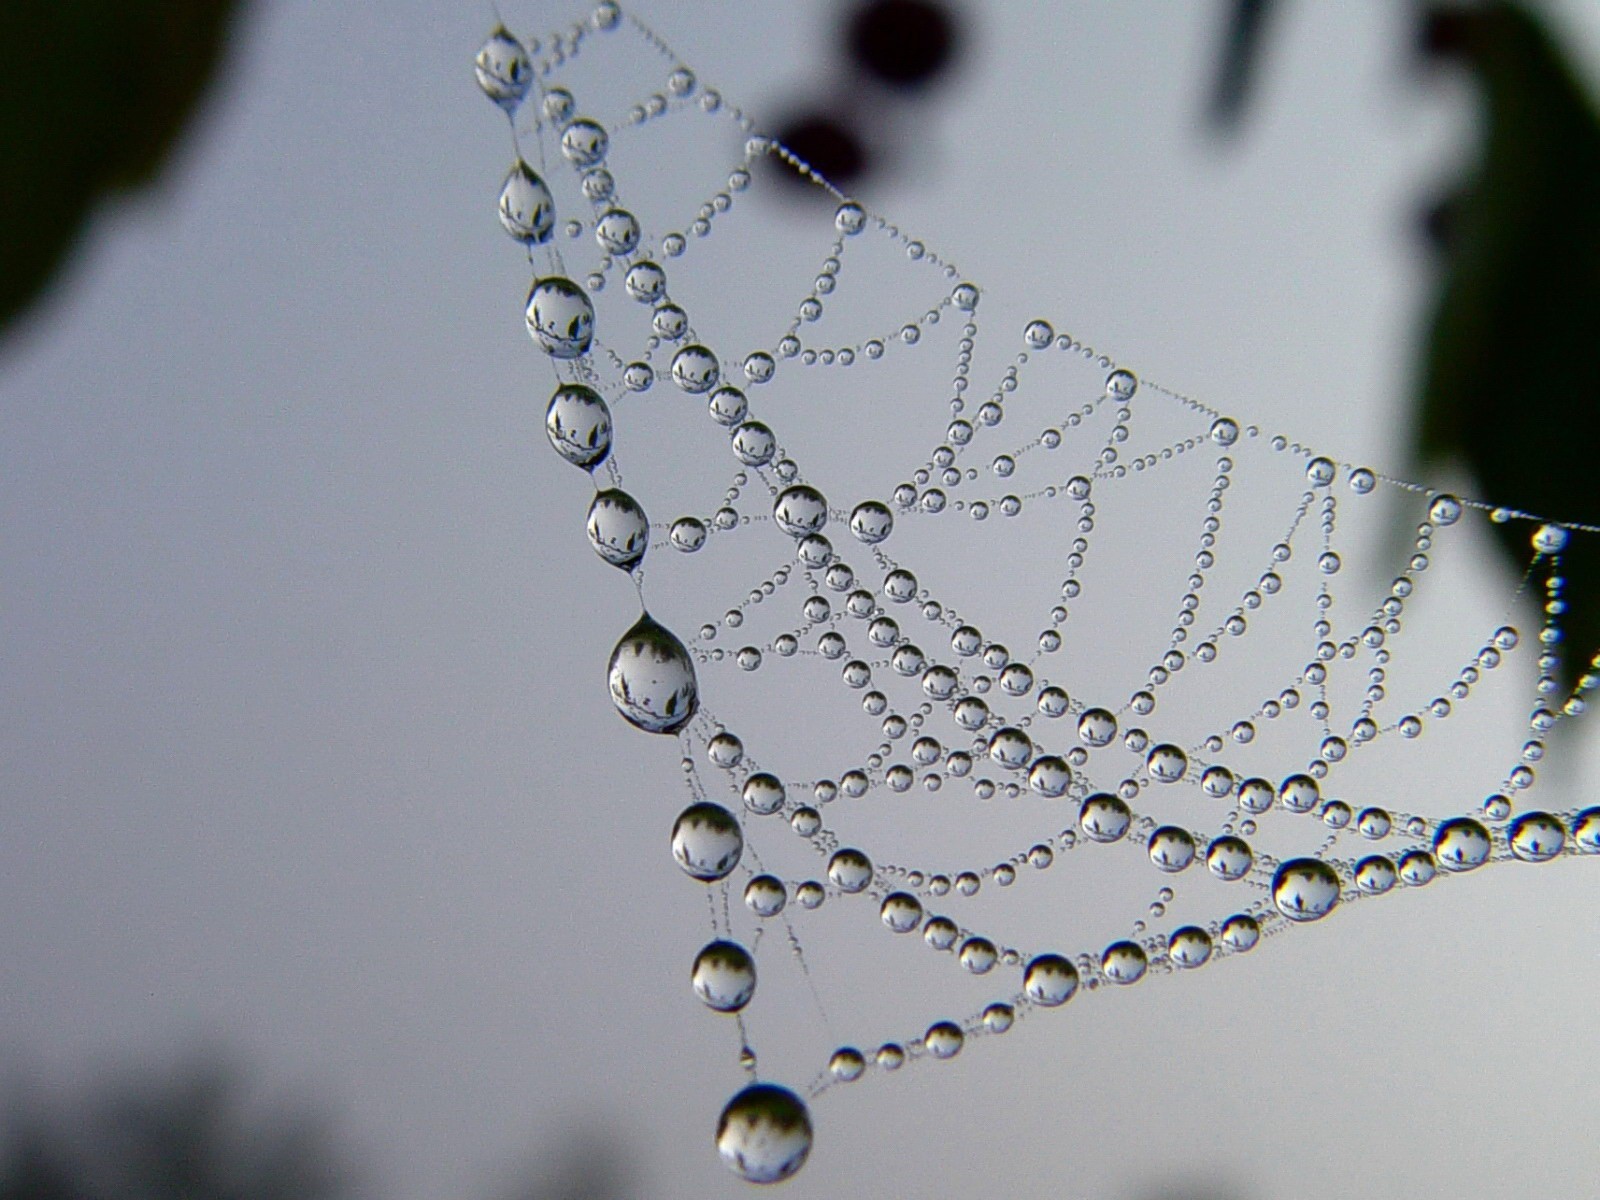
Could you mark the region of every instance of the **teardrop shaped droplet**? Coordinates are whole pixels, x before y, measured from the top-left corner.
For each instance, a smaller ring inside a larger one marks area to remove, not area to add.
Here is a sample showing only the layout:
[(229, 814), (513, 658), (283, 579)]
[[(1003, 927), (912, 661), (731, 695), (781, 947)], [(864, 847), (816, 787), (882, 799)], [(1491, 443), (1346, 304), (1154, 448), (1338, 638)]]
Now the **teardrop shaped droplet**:
[(505, 178), (499, 197), (497, 208), (501, 224), (512, 238), (527, 245), (541, 244), (549, 240), (554, 224), (554, 201), (549, 189), (541, 177), (520, 158)]
[(619, 489), (606, 489), (596, 493), (589, 510), (586, 529), (593, 548), (607, 562), (623, 570), (632, 570), (643, 558), (648, 545), (649, 525), (644, 511), (632, 497)]
[(503, 26), (496, 26), (475, 57), (474, 70), (478, 85), (485, 95), (508, 112), (514, 111), (526, 94), (532, 80), (532, 69), (527, 52), (518, 40)]
[(525, 311), (526, 326), (532, 339), (553, 358), (567, 360), (578, 358), (590, 351), (594, 327), (594, 309), (587, 295), (579, 285), (564, 277), (553, 276), (537, 280), (531, 288)]
[(698, 701), (697, 683), (692, 661), (680, 640), (646, 613), (620, 638), (609, 659), (607, 677), (612, 700), (623, 717), (638, 728), (651, 733), (675, 733), (693, 717)]
[(803, 1165), (813, 1144), (813, 1131), (807, 1106), (794, 1092), (773, 1084), (753, 1084), (735, 1095), (723, 1110), (717, 1126), (716, 1144), (724, 1164), (744, 1181), (759, 1184), (774, 1183), (794, 1175)]
[(559, 387), (551, 398), (546, 415), (546, 432), (552, 446), (561, 457), (571, 464), (588, 470), (600, 465), (608, 456), (612, 443), (612, 422), (609, 409), (602, 397), (591, 388), (583, 384), (569, 383)]

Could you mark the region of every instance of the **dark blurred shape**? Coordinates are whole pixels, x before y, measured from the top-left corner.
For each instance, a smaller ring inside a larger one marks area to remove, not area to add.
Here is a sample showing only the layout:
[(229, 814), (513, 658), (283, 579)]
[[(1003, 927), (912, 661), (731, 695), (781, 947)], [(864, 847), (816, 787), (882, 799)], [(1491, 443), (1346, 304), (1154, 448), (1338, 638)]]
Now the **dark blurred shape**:
[(846, 24), (846, 45), (849, 58), (867, 75), (898, 88), (924, 85), (946, 69), (953, 58), (959, 41), (956, 21), (950, 7), (932, 0), (869, 0), (854, 11)]
[(528, 1180), (508, 1194), (506, 1200), (626, 1200), (637, 1193), (632, 1184), (633, 1173), (619, 1133), (592, 1132), (572, 1135), (553, 1152), (543, 1156), (539, 1164), (530, 1170)]
[(32, 1097), (24, 1110), (13, 1104), (0, 1163), (0, 1200), (328, 1200), (348, 1194), (339, 1166), (320, 1118), (295, 1111), (260, 1112), (249, 1103), (240, 1075), (208, 1057), (173, 1071), (148, 1071), (123, 1077), (71, 1102), (47, 1102)]
[(1239, 127), (1255, 86), (1266, 29), (1277, 6), (1274, 0), (1232, 0), (1226, 15), (1221, 51), (1207, 109), (1207, 119), (1212, 128), (1222, 133), (1232, 133)]
[[(820, 113), (799, 116), (781, 126), (776, 136), (781, 143), (835, 185), (845, 188), (866, 173), (871, 161), (866, 145), (853, 127), (840, 118)], [(811, 187), (815, 187), (789, 164), (775, 158), (770, 160), (779, 168), (782, 178)]]
[(123, 0), (0, 3), (0, 187), (0, 331), (7, 330), (56, 274), (90, 214), (105, 196), (146, 186), (157, 177), (214, 77), (241, 0), (163, 0), (159, 3), (128, 3)]
[[(1472, 470), (1483, 498), (1561, 520), (1594, 521), (1600, 517), (1600, 500), (1594, 482), (1600, 458), (1600, 121), (1578, 77), (1537, 14), (1515, 3), (1495, 3), (1477, 7), (1437, 9), (1424, 23), (1423, 46), (1460, 62), (1476, 83), (1483, 108), (1482, 141), (1478, 162), (1446, 205), (1437, 299), (1426, 339), (1417, 450), (1426, 465), (1455, 458)], [(1600, 642), (1600, 538), (1576, 535), (1561, 557), (1566, 604), (1563, 682), (1572, 687)], [(1529, 539), (1536, 526), (1523, 519), (1493, 526), (1515, 570), (1523, 571), (1532, 556)], [(1541, 579), (1534, 581), (1535, 599), (1543, 600)]]

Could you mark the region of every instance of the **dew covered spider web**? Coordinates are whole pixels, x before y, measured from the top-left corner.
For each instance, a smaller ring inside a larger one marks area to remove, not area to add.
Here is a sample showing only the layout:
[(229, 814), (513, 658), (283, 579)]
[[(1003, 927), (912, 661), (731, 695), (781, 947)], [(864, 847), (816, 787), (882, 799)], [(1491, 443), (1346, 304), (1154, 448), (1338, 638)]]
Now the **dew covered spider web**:
[[(1155, 382), (1041, 317), (990, 322), (994, 298), (932, 247), (820, 180), (631, 16), (605, 3), (580, 23), (538, 40), (496, 29), (475, 61), (480, 86), (510, 117), (513, 163), (498, 198), (499, 220), (533, 266), (524, 312), (550, 447), (594, 482), (584, 530), (596, 553), (638, 591), (639, 622), (595, 650), (595, 680), (633, 727), (678, 741), (681, 795), (662, 811), (663, 853), (708, 900), (704, 943), (684, 975), (717, 1020), (744, 1075), (715, 1124), (715, 1146), (734, 1173), (757, 1184), (793, 1176), (813, 1148), (811, 1108), (831, 1091), (982, 1050), (984, 1042), (1120, 991), (1207, 970), (1352, 906), (1478, 872), (1600, 852), (1600, 810), (1546, 802), (1539, 772), (1600, 678), (1592, 649), (1562, 642), (1562, 551), (1596, 528), (1485, 504), (1387, 475)], [(1486, 606), (1459, 602), (1466, 542), (1489, 521), (1527, 528), (1527, 570)], [(897, 1002), (874, 1001), (872, 979), (832, 996), (824, 964), (837, 938), (882, 943), (872, 960)], [(819, 204), (781, 202), (780, 169), (808, 176)], [(1562, 685), (1564, 655), (1588, 661), (1574, 693)], [(792, 1054), (797, 1025), (823, 1039)]]

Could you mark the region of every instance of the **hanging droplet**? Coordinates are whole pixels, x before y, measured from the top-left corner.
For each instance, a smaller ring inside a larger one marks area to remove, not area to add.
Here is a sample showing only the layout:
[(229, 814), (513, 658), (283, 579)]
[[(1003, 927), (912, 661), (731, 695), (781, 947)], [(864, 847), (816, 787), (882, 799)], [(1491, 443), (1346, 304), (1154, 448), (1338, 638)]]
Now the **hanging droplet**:
[(859, 204), (847, 201), (839, 205), (835, 214), (835, 225), (839, 232), (848, 236), (859, 234), (865, 226), (865, 212)]
[(736, 458), (748, 466), (763, 466), (772, 459), (776, 451), (776, 440), (770, 429), (760, 422), (748, 421), (738, 427), (733, 434), (731, 445)]
[(1027, 325), (1024, 330), (1024, 341), (1032, 349), (1046, 349), (1054, 339), (1054, 331), (1052, 326), (1044, 320), (1034, 320)]
[(747, 884), (744, 893), (745, 903), (756, 916), (768, 919), (782, 912), (787, 903), (787, 891), (781, 880), (769, 874), (754, 876)]
[(831, 1056), (829, 1062), (829, 1072), (834, 1080), (843, 1083), (853, 1082), (859, 1079), (865, 1071), (865, 1061), (859, 1050), (853, 1047), (842, 1047)]
[(1163, 872), (1174, 873), (1183, 871), (1194, 861), (1196, 850), (1193, 835), (1180, 827), (1168, 825), (1157, 829), (1151, 835), (1148, 846), (1148, 853), (1152, 863)]
[(1030, 767), (1028, 781), (1030, 789), (1040, 795), (1052, 798), (1064, 795), (1070, 786), (1073, 775), (1065, 759), (1054, 755), (1044, 755), (1036, 759)]
[(1363, 858), (1356, 866), (1354, 878), (1357, 887), (1361, 892), (1372, 895), (1377, 895), (1385, 893), (1392, 889), (1398, 879), (1398, 873), (1394, 864), (1388, 857), (1375, 855)]
[(754, 960), (743, 946), (725, 939), (709, 942), (696, 956), (691, 969), (691, 980), (694, 992), (702, 1002), (715, 1011), (731, 1013), (741, 1011), (752, 998), (756, 985), (756, 973)]
[(474, 66), (477, 82), (483, 93), (509, 113), (513, 112), (525, 96), (532, 81), (532, 69), (527, 52), (518, 40), (502, 26), (497, 25), (476, 56)]
[(1252, 917), (1246, 914), (1235, 914), (1224, 921), (1220, 931), (1221, 941), (1230, 949), (1236, 952), (1248, 952), (1258, 943), (1260, 935), (1259, 923)]
[(672, 853), (679, 866), (692, 877), (701, 881), (710, 882), (725, 878), (738, 863), (743, 849), (743, 837), (737, 821), (727, 809), (711, 802), (700, 802), (687, 807), (674, 822), (671, 839)]
[(958, 1054), (964, 1045), (965, 1035), (961, 1028), (953, 1022), (943, 1021), (935, 1023), (928, 1028), (923, 1039), (923, 1044), (932, 1056), (939, 1059), (949, 1059)]
[(1319, 456), (1311, 459), (1306, 468), (1306, 478), (1315, 486), (1326, 486), (1332, 483), (1336, 474), (1336, 466), (1332, 460), (1325, 457)]
[(1132, 398), (1137, 389), (1137, 379), (1133, 372), (1123, 369), (1118, 369), (1111, 372), (1106, 381), (1106, 395), (1117, 401), (1126, 402)]
[(1463, 511), (1463, 505), (1457, 497), (1449, 494), (1440, 494), (1434, 498), (1430, 505), (1428, 516), (1431, 523), (1439, 527), (1451, 526), (1460, 519)]
[(1573, 841), (1578, 850), (1583, 853), (1593, 853), (1600, 852), (1600, 807), (1592, 807), (1579, 812), (1572, 820), (1572, 835)]
[(520, 158), (505, 178), (497, 204), (498, 215), (503, 227), (513, 239), (528, 245), (541, 244), (549, 240), (554, 224), (554, 202), (547, 184)]
[(590, 351), (594, 329), (594, 308), (587, 295), (579, 285), (564, 277), (547, 277), (536, 281), (530, 291), (526, 307), (526, 325), (532, 339), (553, 358), (567, 360), (578, 358)]
[(1272, 894), (1275, 905), (1283, 915), (1296, 922), (1307, 922), (1323, 918), (1337, 905), (1340, 895), (1340, 881), (1334, 869), (1323, 860), (1312, 858), (1297, 858), (1282, 863), (1275, 872), (1272, 884)]
[(1025, 992), (1032, 1002), (1042, 1007), (1057, 1007), (1069, 1001), (1078, 989), (1079, 973), (1069, 960), (1059, 954), (1043, 954), (1031, 959), (1025, 970), (1023, 984)]
[(920, 901), (914, 896), (905, 892), (895, 892), (885, 898), (880, 909), (880, 915), (884, 925), (892, 931), (900, 934), (912, 932), (921, 924), (923, 910)]
[(1487, 862), (1492, 849), (1492, 840), (1488, 831), (1482, 824), (1470, 818), (1460, 817), (1441, 822), (1435, 833), (1433, 851), (1439, 865), (1453, 872), (1469, 871)]
[(674, 635), (646, 613), (620, 638), (609, 659), (607, 675), (611, 698), (622, 716), (641, 730), (654, 733), (675, 733), (687, 723), (697, 709), (698, 693), (694, 667), (684, 646)]
[(1079, 724), (1079, 737), (1085, 744), (1094, 747), (1102, 747), (1108, 745), (1116, 737), (1117, 726), (1116, 717), (1104, 708), (1090, 708), (1082, 714)]
[(1188, 764), (1187, 754), (1179, 747), (1171, 744), (1160, 744), (1150, 750), (1147, 759), (1147, 767), (1153, 779), (1162, 783), (1174, 783), (1182, 780), (1187, 772)]
[(966, 939), (958, 953), (958, 958), (962, 966), (972, 974), (979, 975), (988, 973), (998, 961), (998, 953), (993, 943), (980, 936)]
[(786, 801), (786, 790), (778, 777), (766, 772), (757, 772), (748, 778), (742, 790), (743, 801), (750, 811), (758, 815), (771, 815), (781, 810)]
[(1254, 860), (1252, 848), (1243, 839), (1233, 835), (1221, 835), (1210, 842), (1207, 851), (1206, 861), (1208, 869), (1218, 878), (1231, 883), (1245, 877), (1253, 865)]
[(605, 489), (596, 494), (590, 506), (586, 527), (592, 546), (605, 561), (618, 568), (631, 571), (643, 558), (648, 545), (649, 525), (644, 511), (632, 497), (619, 489)]
[(859, 850), (846, 848), (837, 851), (830, 860), (828, 867), (829, 878), (843, 893), (854, 893), (862, 891), (872, 882), (873, 870), (869, 857)]
[(680, 389), (691, 394), (704, 394), (716, 385), (720, 375), (720, 368), (716, 356), (704, 345), (688, 345), (679, 350), (674, 356), (671, 366), (672, 379)]
[(1223, 417), (1215, 419), (1209, 430), (1209, 436), (1215, 444), (1225, 447), (1231, 446), (1237, 441), (1240, 431), (1237, 422), (1230, 418)]
[(746, 1182), (761, 1184), (778, 1182), (795, 1174), (803, 1165), (813, 1144), (813, 1131), (806, 1103), (788, 1089), (771, 1084), (754, 1084), (733, 1096), (719, 1117), (715, 1143), (725, 1165)]
[(1568, 533), (1566, 529), (1556, 524), (1543, 524), (1533, 534), (1531, 540), (1534, 549), (1541, 555), (1556, 554), (1566, 547), (1568, 539)]
[(548, 439), (558, 454), (570, 464), (591, 470), (607, 459), (612, 443), (612, 422), (609, 408), (597, 392), (583, 384), (570, 383), (559, 386), (548, 404), (545, 424)]
[(660, 300), (665, 293), (666, 287), (666, 275), (663, 269), (653, 261), (644, 260), (634, 263), (628, 270), (624, 278), (625, 289), (632, 298), (642, 303), (654, 304)]

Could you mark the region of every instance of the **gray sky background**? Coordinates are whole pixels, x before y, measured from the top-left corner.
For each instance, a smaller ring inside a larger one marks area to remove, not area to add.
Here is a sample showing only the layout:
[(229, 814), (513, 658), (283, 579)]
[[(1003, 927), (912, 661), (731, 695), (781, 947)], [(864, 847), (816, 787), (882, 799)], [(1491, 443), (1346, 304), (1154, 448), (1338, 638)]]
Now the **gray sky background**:
[[(665, 831), (684, 801), (673, 744), (626, 729), (603, 694), (604, 655), (637, 610), (631, 587), (594, 557), (581, 532), (590, 485), (549, 451), (540, 426), (552, 375), (520, 329), (527, 270), (492, 214), (509, 153), (503, 120), (472, 86), (470, 59), (493, 18), (479, 5), (263, 3), (244, 27), (214, 105), (157, 195), (104, 214), (67, 280), (0, 359), (0, 700), (0, 1053), (14, 1079), (55, 1083), (207, 1041), (239, 1050), (275, 1090), (319, 1097), (365, 1157), (374, 1195), (417, 1200), (491, 1186), (585, 1131), (619, 1140), (642, 1196), (744, 1195), (710, 1147), (714, 1117), (739, 1082), (732, 1033), (689, 994), (686, 965), (707, 933), (704, 900), (669, 861)], [(1245, 135), (1225, 154), (1202, 138), (1197, 119), (1217, 34), (1211, 5), (971, 5), (971, 53), (957, 82), (906, 122), (907, 167), (863, 197), (986, 286), (998, 345), (1034, 315), (1116, 352), (1145, 375), (1351, 461), (1406, 474), (1404, 409), (1426, 280), (1411, 217), (1460, 157), (1469, 126), (1459, 85), (1418, 86), (1407, 73), (1405, 12), (1380, 3), (1290, 7)], [(1593, 864), (1565, 860), (1532, 874), (1507, 869), (1354, 910), (1215, 969), (1083, 1005), (942, 1063), (827, 1095), (817, 1106), (818, 1148), (790, 1194), (833, 1197), (862, 1186), (918, 1192), (960, 1180), (1026, 1196), (1059, 1179), (1075, 1194), (1135, 1198), (1198, 1179), (1253, 1197), (1581, 1194), (1595, 1174), (1593, 1000), (1598, 985)], [(707, 81), (760, 118), (825, 85), (830, 3), (633, 5)], [(832, 1023), (858, 1042), (908, 1036), (942, 1011), (917, 972), (856, 1004), (857, 973), (884, 958), (881, 936), (828, 917), (804, 937)], [(758, 1048), (804, 1083), (833, 1047), (818, 1028), (757, 1025)], [(1482, 557), (1457, 558), (1471, 628), (1492, 628), (1510, 587)], [(706, 260), (705, 269), (744, 287), (815, 255), (815, 239), (761, 262)], [(1443, 763), (1393, 783), (1419, 812), (1457, 809)], [(577, 19), (579, 6), (506, 7), (523, 34)], [(1575, 2), (1558, 10), (1594, 54), (1600, 19)], [(797, 210), (769, 206), (762, 221), (799, 223)]]

